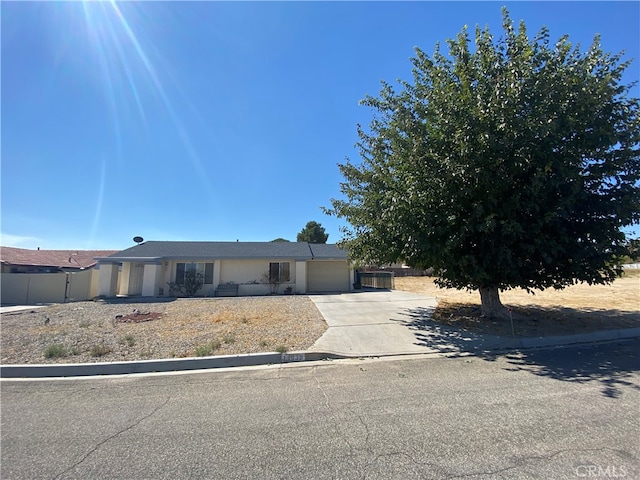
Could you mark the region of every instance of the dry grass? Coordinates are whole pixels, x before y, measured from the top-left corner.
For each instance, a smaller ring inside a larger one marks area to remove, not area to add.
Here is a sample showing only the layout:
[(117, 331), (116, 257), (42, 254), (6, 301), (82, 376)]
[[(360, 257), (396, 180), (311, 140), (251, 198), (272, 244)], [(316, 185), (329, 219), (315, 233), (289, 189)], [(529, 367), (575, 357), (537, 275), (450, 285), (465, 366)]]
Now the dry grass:
[[(559, 290), (550, 289), (532, 294), (520, 289), (515, 289), (501, 293), (501, 299), (505, 306), (511, 307), (516, 317), (514, 328), (516, 335), (522, 337), (575, 334), (608, 329), (631, 328), (640, 326), (640, 272), (632, 272), (620, 278), (610, 285), (596, 285), (578, 284)], [(478, 292), (459, 291), (439, 288), (434, 283), (434, 278), (426, 277), (399, 277), (395, 279), (395, 289), (425, 294), (437, 298), (439, 303), (433, 318), (437, 322), (480, 333), (511, 336), (511, 325), (509, 321), (490, 321), (480, 317), (480, 300)]]
[[(93, 362), (163, 358), (181, 358), (202, 355), (223, 355), (308, 349), (324, 332), (328, 326), (310, 298), (301, 296), (280, 296), (276, 297), (250, 297), (207, 299), (183, 299), (140, 304), (127, 302), (82, 302), (56, 305), (31, 312), (1, 315), (0, 351), (3, 364)], [(43, 355), (53, 346), (64, 346), (65, 356)], [(126, 323), (124, 319), (140, 317), (149, 321)]]

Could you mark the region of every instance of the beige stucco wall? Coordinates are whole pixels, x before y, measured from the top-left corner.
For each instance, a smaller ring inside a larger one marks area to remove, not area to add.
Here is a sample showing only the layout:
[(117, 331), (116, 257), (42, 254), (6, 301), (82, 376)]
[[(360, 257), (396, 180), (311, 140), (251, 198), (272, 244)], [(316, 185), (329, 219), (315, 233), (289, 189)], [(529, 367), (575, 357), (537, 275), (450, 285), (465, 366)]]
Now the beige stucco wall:
[(290, 276), (290, 281), (279, 286), (278, 293), (283, 293), (285, 289), (289, 286), (295, 289), (296, 281), (296, 261), (289, 259), (267, 259), (265, 260), (224, 260), (220, 262), (221, 266), (220, 283), (226, 283), (231, 282), (240, 284), (239, 291), (239, 295), (265, 295), (270, 293), (270, 286), (263, 282), (263, 276), (268, 273), (270, 262), (289, 262)]
[(67, 290), (67, 301), (83, 301), (91, 298), (91, 286), (93, 275), (93, 269), (77, 272), (69, 273), (69, 284)]
[(307, 261), (295, 261), (295, 291), (300, 294), (307, 292)]
[(264, 274), (267, 273), (269, 266), (269, 261), (261, 260), (223, 260), (221, 263), (220, 283), (225, 283), (232, 282), (240, 284), (249, 284), (253, 282), (260, 283)]
[[(229, 260), (195, 259), (188, 262), (197, 263), (214, 263), (213, 284), (205, 285), (198, 291), (198, 295), (215, 296), (215, 290), (218, 284), (231, 282), (239, 284), (239, 295), (265, 295), (270, 293), (269, 285), (262, 283), (262, 276), (268, 272), (270, 262), (290, 262), (290, 282), (280, 285), (279, 294), (288, 286), (296, 287), (296, 262), (292, 260), (273, 259), (257, 260)], [(168, 282), (173, 282), (175, 278), (177, 261), (164, 261), (159, 276), (160, 287), (164, 287), (164, 296), (170, 296)]]
[(157, 296), (159, 292), (159, 283), (161, 276), (162, 268), (161, 264), (157, 264), (145, 264), (144, 267), (142, 289), (141, 296)]
[(100, 265), (98, 269), (94, 269), (94, 275), (97, 277), (95, 291), (92, 296), (101, 296), (110, 297), (118, 293), (121, 269), (118, 264), (105, 263)]
[[(1, 274), (0, 283), (0, 300), (2, 304), (13, 305), (25, 305), (41, 303), (62, 303), (66, 301), (83, 301), (93, 298), (92, 285), (97, 289), (97, 280), (98, 272), (92, 269), (68, 273), (17, 274), (5, 273)], [(67, 287), (67, 277), (70, 282)]]
[[(214, 296), (218, 284), (232, 282), (239, 285), (239, 295), (265, 295), (270, 293), (270, 285), (263, 283), (263, 277), (268, 271), (270, 262), (290, 262), (290, 281), (279, 286), (278, 293), (282, 294), (288, 286), (292, 287), (293, 291), (300, 294), (306, 293), (309, 285), (309, 270), (307, 261), (297, 261), (290, 259), (234, 260), (217, 260), (202, 258), (188, 261), (195, 263), (214, 263), (213, 284), (205, 284), (196, 294), (202, 296)], [(185, 261), (165, 260), (157, 264), (145, 264), (142, 296), (153, 296), (157, 295), (172, 296), (167, 283), (175, 281), (177, 264)], [(118, 280), (117, 293), (126, 294), (129, 289), (129, 284), (131, 264), (124, 261)], [(104, 282), (112, 278), (106, 271), (101, 274)], [(352, 283), (353, 272), (346, 266), (345, 273), (349, 270), (350, 283)], [(99, 291), (98, 286), (94, 290)]]

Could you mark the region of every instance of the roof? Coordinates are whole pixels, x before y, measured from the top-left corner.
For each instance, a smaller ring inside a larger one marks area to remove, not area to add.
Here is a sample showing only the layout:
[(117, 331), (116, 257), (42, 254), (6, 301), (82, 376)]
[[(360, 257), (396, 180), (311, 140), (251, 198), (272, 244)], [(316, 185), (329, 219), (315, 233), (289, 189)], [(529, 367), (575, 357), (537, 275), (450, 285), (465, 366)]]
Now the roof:
[(175, 259), (194, 260), (211, 258), (216, 259), (290, 259), (299, 260), (322, 259), (347, 260), (346, 251), (340, 249), (334, 244), (311, 244), (304, 242), (194, 242), (172, 241), (149, 241), (116, 253), (106, 258), (100, 258), (101, 261), (133, 261), (148, 261), (166, 259)]
[(90, 268), (94, 266), (97, 262), (95, 258), (100, 257), (104, 257), (114, 254), (115, 250), (35, 250), (10, 247), (0, 247), (0, 260), (2, 264), (17, 265), (55, 267), (71, 269)]
[(337, 245), (333, 244), (309, 244), (309, 246), (315, 259), (336, 260), (347, 260), (347, 254), (345, 250), (340, 249)]

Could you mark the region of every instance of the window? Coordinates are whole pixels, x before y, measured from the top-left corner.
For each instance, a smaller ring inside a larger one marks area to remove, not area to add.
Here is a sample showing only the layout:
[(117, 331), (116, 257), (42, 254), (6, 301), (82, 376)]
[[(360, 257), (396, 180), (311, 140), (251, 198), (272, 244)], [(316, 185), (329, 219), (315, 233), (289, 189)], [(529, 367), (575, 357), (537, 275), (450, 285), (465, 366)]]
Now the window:
[(209, 284), (213, 284), (213, 273), (214, 263), (205, 263), (176, 263), (176, 272), (175, 283), (180, 284), (184, 284), (186, 272), (194, 272), (202, 275), (205, 285)]
[(270, 281), (285, 282), (290, 282), (290, 262), (271, 262), (269, 265), (269, 273)]

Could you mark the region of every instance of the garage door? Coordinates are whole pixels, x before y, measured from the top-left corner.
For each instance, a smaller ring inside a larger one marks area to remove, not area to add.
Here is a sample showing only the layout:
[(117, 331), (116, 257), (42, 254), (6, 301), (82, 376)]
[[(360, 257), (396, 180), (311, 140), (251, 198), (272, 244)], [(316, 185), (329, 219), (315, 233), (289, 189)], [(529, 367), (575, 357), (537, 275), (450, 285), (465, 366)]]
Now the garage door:
[(308, 263), (308, 292), (341, 292), (350, 290), (350, 276), (347, 264), (343, 261), (314, 261)]

